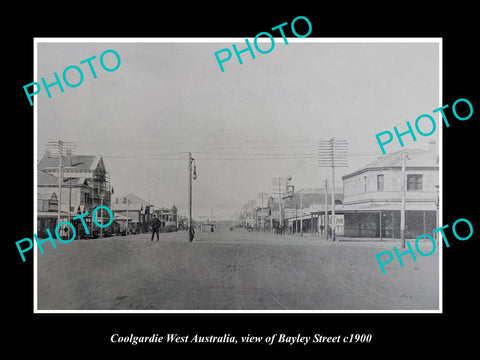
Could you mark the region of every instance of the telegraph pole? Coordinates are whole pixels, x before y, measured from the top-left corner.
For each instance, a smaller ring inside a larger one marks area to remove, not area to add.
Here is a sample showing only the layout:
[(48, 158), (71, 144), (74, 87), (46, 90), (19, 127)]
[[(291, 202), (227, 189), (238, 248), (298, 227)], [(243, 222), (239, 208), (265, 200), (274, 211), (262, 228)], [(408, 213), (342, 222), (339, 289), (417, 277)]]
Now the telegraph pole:
[(325, 239), (327, 239), (328, 238), (327, 233), (327, 229), (329, 221), (328, 220), (328, 191), (327, 184), (327, 180), (326, 178), (324, 183), (325, 197), (325, 210), (324, 223)]
[(63, 155), (64, 147), (68, 147), (73, 146), (71, 142), (65, 142), (61, 140), (56, 141), (51, 141), (47, 142), (47, 147), (52, 148), (57, 150), (59, 159), (58, 168), (58, 207), (57, 222), (57, 226), (61, 221), (61, 210), (62, 198), (63, 176), (63, 168), (62, 159)]
[(401, 222), (400, 226), (401, 238), (401, 242), (402, 248), (405, 248), (405, 203), (406, 198), (405, 200), (406, 185), (405, 187), (406, 179), (406, 157), (405, 150), (402, 150), (401, 160), (402, 162), (402, 172), (401, 177), (402, 181), (401, 186)]
[(299, 233), (298, 232), (298, 223), (297, 225), (298, 221), (298, 204), (296, 204), (296, 209), (295, 224), (295, 234)]
[[(101, 200), (101, 206), (103, 206), (103, 200), (104, 196), (105, 196), (104, 194), (100, 194), (99, 196)], [(101, 225), (103, 226), (103, 207), (101, 209)], [(101, 227), (100, 228), (100, 238), (104, 237), (103, 236), (103, 227)]]
[[(68, 178), (69, 182), (69, 197), (68, 214), (68, 221), (70, 224), (71, 220), (71, 211), (70, 213), (71, 205), (71, 190), (72, 186), (71, 183), (72, 177)], [(70, 233), (71, 229), (69, 225), (68, 228), (68, 236), (69, 240), (71, 238)]]
[(282, 202), (281, 195), (281, 180), (282, 179), (278, 178), (278, 186), (279, 204), (279, 227), (281, 232), (283, 233), (283, 229), (282, 214)]
[(61, 207), (62, 197), (63, 169), (62, 165), (63, 149), (63, 143), (60, 139), (58, 142), (59, 160), (59, 165), (58, 169), (59, 177), (59, 185), (58, 208), (57, 225), (60, 224), (61, 220)]
[(282, 197), (284, 194), (284, 192), (282, 192), (282, 181), (284, 181), (285, 187), (286, 188), (289, 184), (293, 177), (289, 176), (286, 178), (273, 178), (272, 181), (272, 187), (275, 187), (277, 182), (278, 182), (278, 192), (276, 193), (274, 192), (273, 194), (278, 194), (279, 202), (279, 226), (282, 231), (283, 231), (282, 210)]
[(188, 194), (189, 201), (188, 199), (189, 207), (189, 241), (192, 241), (191, 235), (192, 229), (192, 159), (191, 152), (189, 152), (188, 155), (188, 163), (189, 177), (188, 181), (189, 181), (188, 190)]
[(300, 221), (300, 236), (303, 237), (303, 195), (304, 194), (300, 193), (300, 206), (301, 210)]
[(130, 201), (131, 200), (127, 199), (127, 211), (126, 228), (126, 235), (129, 235), (129, 205)]
[[(192, 179), (195, 180), (197, 179), (195, 160), (191, 155), (191, 151), (188, 154), (188, 172), (189, 178), (188, 183), (189, 210), (189, 241), (192, 242), (194, 237), (193, 221), (192, 216)], [(193, 163), (193, 168), (192, 166)], [(193, 169), (193, 174), (192, 172)]]
[(270, 210), (270, 232), (273, 233), (273, 203), (274, 205), (273, 199), (274, 199), (272, 195), (271, 198), (271, 202), (272, 206)]
[[(319, 141), (318, 163), (319, 167), (330, 167), (332, 172), (332, 222), (331, 228), (332, 232), (332, 240), (335, 241), (335, 167), (347, 167), (347, 153), (348, 155), (347, 145), (348, 145), (346, 140), (339, 140), (332, 137), (330, 140), (323, 140)], [(325, 231), (328, 231), (327, 227)]]
[[(335, 235), (335, 226), (336, 222), (335, 215), (335, 168), (334, 161), (332, 160), (332, 190), (331, 194), (332, 210), (332, 217), (331, 221), (332, 223), (331, 227), (332, 231), (332, 240), (334, 241), (336, 240)], [(332, 139), (332, 158), (333, 160), (334, 158), (334, 154), (333, 137)]]
[(261, 208), (262, 206), (261, 215), (261, 222), (262, 232), (266, 231), (265, 230), (265, 221), (264, 204), (264, 197), (266, 197), (269, 195), (266, 193), (262, 192), (257, 195), (261, 198)]

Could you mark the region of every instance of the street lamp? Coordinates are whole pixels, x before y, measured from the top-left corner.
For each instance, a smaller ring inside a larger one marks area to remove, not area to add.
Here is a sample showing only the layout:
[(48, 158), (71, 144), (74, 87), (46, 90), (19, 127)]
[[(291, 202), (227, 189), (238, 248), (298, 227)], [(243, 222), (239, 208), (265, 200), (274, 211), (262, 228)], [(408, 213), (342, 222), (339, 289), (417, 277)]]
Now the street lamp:
[(196, 160), (192, 159), (193, 163), (193, 180), (196, 180), (197, 178), (196, 169), (196, 165), (194, 161)]

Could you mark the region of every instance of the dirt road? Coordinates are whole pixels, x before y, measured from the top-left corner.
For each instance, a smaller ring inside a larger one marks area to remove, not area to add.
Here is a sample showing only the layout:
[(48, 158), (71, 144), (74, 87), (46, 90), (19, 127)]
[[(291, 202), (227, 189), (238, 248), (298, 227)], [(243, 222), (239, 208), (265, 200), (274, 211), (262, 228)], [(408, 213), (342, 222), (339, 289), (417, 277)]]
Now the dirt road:
[(375, 258), (378, 252), (392, 249), (395, 243), (333, 242), (309, 236), (299, 237), (243, 232), (196, 233), (195, 241), (189, 244), (186, 232), (161, 234), (161, 242), (151, 242), (148, 234), (90, 240), (76, 240), (69, 244), (57, 244), (57, 249), (46, 249), (44, 254), (38, 254), (38, 310), (280, 310), (371, 310), (438, 309), (438, 250), (429, 257), (418, 256), (415, 263), (409, 255), (403, 257), (406, 266), (400, 267), (397, 260), (388, 265), (386, 275), (382, 274)]

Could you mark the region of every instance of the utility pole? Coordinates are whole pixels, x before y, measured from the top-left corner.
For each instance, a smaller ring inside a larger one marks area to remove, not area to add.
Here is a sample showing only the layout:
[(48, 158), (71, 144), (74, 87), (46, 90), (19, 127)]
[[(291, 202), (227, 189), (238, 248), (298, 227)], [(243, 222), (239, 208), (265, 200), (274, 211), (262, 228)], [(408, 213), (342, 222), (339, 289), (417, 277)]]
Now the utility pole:
[(302, 238), (303, 236), (303, 195), (304, 194), (300, 193), (300, 207), (301, 211), (300, 220), (300, 234)]
[(270, 232), (273, 233), (273, 199), (274, 199), (272, 195), (271, 198), (271, 203), (272, 205), (270, 209)]
[(282, 203), (282, 197), (284, 194), (284, 192), (282, 192), (282, 181), (284, 181), (285, 187), (285, 192), (289, 182), (293, 179), (291, 178), (293, 177), (289, 176), (286, 178), (276, 178), (272, 179), (272, 186), (274, 189), (276, 185), (277, 187), (277, 181), (278, 183), (278, 188), (277, 193), (273, 192), (273, 194), (278, 194), (279, 202), (279, 226), (282, 232), (283, 232), (283, 228)]
[[(71, 207), (71, 190), (72, 186), (71, 183), (72, 177), (68, 178), (69, 182), (69, 196), (68, 213), (68, 222), (71, 223), (71, 215), (70, 211)], [(71, 238), (70, 233), (71, 229), (69, 225), (68, 228), (68, 236), (69, 240)]]
[(295, 224), (295, 233), (298, 233), (298, 204), (296, 204), (296, 209)]
[[(66, 152), (66, 163), (64, 166), (62, 162), (62, 178), (63, 182), (69, 181), (68, 182), (69, 189), (68, 206), (68, 222), (71, 223), (71, 202), (72, 193), (71, 195), (72, 189), (72, 179), (75, 179), (72, 176), (65, 178), (63, 172), (65, 172), (65, 170), (70, 171), (75, 167), (79, 165), (84, 164), (83, 162), (72, 163), (72, 153), (71, 149), (67, 149)], [(72, 227), (68, 226), (68, 239), (72, 238), (71, 237), (71, 228)]]
[[(335, 226), (336, 222), (335, 215), (335, 168), (334, 161), (332, 160), (332, 187), (331, 191), (332, 213), (332, 217), (331, 221), (332, 223), (331, 227), (332, 231), (332, 240), (334, 241), (336, 240), (335, 235)], [(333, 160), (334, 158), (334, 151), (333, 142), (332, 144), (332, 158)], [(332, 140), (333, 141), (333, 137)]]
[(265, 230), (265, 221), (264, 204), (264, 196), (265, 198), (269, 195), (267, 193), (263, 192), (262, 192), (257, 195), (261, 198), (261, 208), (262, 206), (261, 215), (261, 224), (262, 232), (266, 231)]
[[(439, 227), (439, 192), (439, 184), (433, 186), (436, 188), (437, 197), (436, 202), (436, 228)], [(435, 239), (438, 239), (437, 235), (439, 234), (435, 233)]]
[(327, 180), (326, 178), (324, 183), (325, 195), (325, 210), (324, 223), (325, 239), (328, 239), (327, 231), (328, 227), (328, 222), (329, 224), (328, 217), (328, 191), (327, 184)]
[(335, 242), (335, 167), (347, 167), (347, 157), (348, 153), (347, 146), (348, 145), (346, 140), (338, 140), (332, 137), (330, 140), (325, 140), (319, 141), (318, 163), (319, 167), (331, 167), (332, 175), (332, 186), (331, 184), (332, 192), (332, 223), (331, 227), (332, 233), (332, 238)]
[[(189, 210), (189, 241), (192, 242), (194, 237), (194, 233), (192, 215), (192, 179), (195, 180), (197, 179), (195, 160), (191, 155), (191, 151), (188, 154), (188, 170), (189, 176), (188, 183)], [(193, 168), (192, 166), (193, 163)], [(192, 172), (193, 169), (193, 174)]]
[(281, 180), (282, 179), (278, 178), (278, 186), (279, 204), (279, 226), (281, 233), (283, 233), (283, 229), (282, 214), (282, 201), (281, 196), (282, 198), (281, 191)]
[(266, 231), (265, 230), (265, 219), (264, 208), (264, 204), (263, 199), (264, 201), (264, 194), (266, 193), (261, 193), (261, 224), (262, 232)]
[(57, 141), (51, 141), (47, 142), (47, 147), (51, 149), (55, 149), (58, 153), (59, 160), (58, 167), (58, 207), (57, 222), (57, 226), (61, 221), (62, 196), (63, 178), (63, 165), (62, 160), (64, 149), (74, 145), (70, 142), (65, 142), (61, 140)]
[[(103, 207), (101, 207), (101, 225), (103, 226)], [(105, 195), (104, 194), (100, 194), (99, 196), (101, 200), (101, 206), (103, 206), (103, 199)], [(103, 228), (104, 227), (100, 227), (100, 238), (104, 237), (103, 236)]]
[(401, 217), (400, 221), (401, 221), (400, 227), (401, 243), (402, 248), (405, 248), (405, 203), (406, 198), (405, 200), (406, 185), (405, 187), (406, 179), (406, 157), (405, 150), (402, 150), (401, 159), (402, 163), (401, 186)]
[(62, 196), (63, 176), (62, 158), (63, 156), (63, 143), (60, 139), (58, 142), (59, 154), (59, 166), (58, 170), (59, 174), (59, 195), (58, 200), (59, 198), (58, 205), (58, 220), (57, 225), (60, 224), (61, 220), (61, 212)]
[(126, 235), (129, 235), (129, 205), (130, 201), (131, 200), (127, 199), (127, 212), (126, 229)]
[(59, 181), (59, 185), (58, 208), (57, 225), (60, 224), (61, 220), (61, 209), (62, 197), (63, 169), (62, 165), (63, 149), (63, 142), (60, 140), (58, 140), (59, 163), (58, 171), (59, 177), (58, 176)]
[(192, 241), (191, 237), (192, 227), (192, 159), (191, 152), (189, 152), (188, 154), (188, 158), (189, 182), (188, 194), (189, 201), (188, 199), (189, 207), (189, 241)]

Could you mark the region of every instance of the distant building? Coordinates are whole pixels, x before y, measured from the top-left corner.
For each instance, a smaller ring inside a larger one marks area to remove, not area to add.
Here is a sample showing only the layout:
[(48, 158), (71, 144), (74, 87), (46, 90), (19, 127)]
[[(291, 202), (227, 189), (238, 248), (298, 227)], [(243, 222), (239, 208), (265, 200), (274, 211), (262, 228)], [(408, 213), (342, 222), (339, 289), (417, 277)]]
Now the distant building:
[[(402, 151), (384, 156), (353, 172), (342, 177), (344, 184), (344, 204), (343, 208), (345, 216), (345, 236), (354, 237), (400, 238), (400, 223), (402, 167), (401, 161)], [(438, 188), (439, 174), (438, 156), (432, 144), (430, 151), (420, 150), (404, 150), (407, 157), (406, 164), (406, 195), (405, 238), (415, 238), (422, 234), (429, 233), (437, 227)]]
[(263, 207), (263, 209), (260, 205), (259, 207), (255, 208), (255, 221), (256, 229), (260, 231), (270, 231), (270, 221), (271, 209), (268, 207)]
[(159, 219), (161, 224), (160, 231), (169, 232), (178, 230), (178, 218), (177, 214), (178, 210), (174, 204), (171, 208), (162, 207), (162, 208), (154, 210), (155, 214), (157, 215)]
[[(59, 188), (59, 156), (52, 156), (47, 153), (38, 163), (37, 179), (38, 221), (37, 236), (47, 236), (45, 229), (49, 228), (52, 232), (56, 225), (53, 214), (60, 206), (61, 214), (61, 221), (69, 221), (74, 224), (80, 237), (84, 232), (80, 219), (72, 222), (72, 218), (87, 211), (89, 214), (84, 219), (90, 231), (97, 231), (98, 227), (94, 226), (91, 216), (93, 210), (100, 205), (111, 207), (111, 192), (108, 173), (100, 155), (77, 155), (67, 154), (62, 157), (62, 165), (63, 183), (61, 187), (61, 204), (58, 203), (60, 199)], [(100, 216), (101, 210), (95, 215)], [(103, 216), (108, 216), (106, 210)], [(99, 217), (98, 222), (103, 220)]]
[(129, 194), (121, 198), (115, 198), (112, 204), (112, 209), (114, 213), (114, 219), (119, 228), (115, 227), (116, 231), (122, 232), (127, 230), (127, 223), (128, 225), (128, 233), (134, 233), (149, 232), (151, 219), (153, 212), (153, 205), (139, 197), (133, 194)]
[(278, 197), (276, 195), (275, 197), (271, 196), (272, 197), (269, 197), (267, 202), (267, 206), (269, 210), (269, 215), (266, 215), (265, 218), (266, 221), (270, 223), (268, 228), (272, 231), (272, 230), (280, 228), (280, 209), (281, 211), (280, 201)]
[[(309, 208), (316, 205), (325, 205), (325, 188), (306, 188), (294, 192), (290, 198), (284, 200), (285, 208), (294, 209), (298, 207)], [(343, 189), (336, 187), (335, 194), (335, 202), (338, 206), (343, 204)], [(328, 204), (331, 204), (331, 188), (328, 188), (328, 194), (327, 198)]]
[(201, 224), (201, 231), (204, 232), (214, 232), (216, 228), (216, 224), (215, 223), (210, 221), (206, 221)]
[(128, 232), (131, 233), (151, 232), (151, 223), (153, 215), (156, 215), (160, 221), (160, 231), (166, 232), (177, 231), (178, 229), (178, 218), (177, 209), (175, 205), (170, 208), (163, 207), (159, 208), (137, 196), (133, 194), (129, 194), (121, 198), (115, 198), (112, 204), (112, 209), (114, 212), (114, 218), (118, 225), (121, 232), (125, 231), (128, 223)]
[(257, 208), (256, 201), (254, 200), (250, 200), (247, 204), (243, 205), (242, 208), (240, 215), (239, 213), (239, 218), (240, 224), (242, 227), (249, 228), (255, 228), (258, 220), (256, 214)]
[[(292, 193), (290, 197), (284, 200), (285, 212), (287, 228), (290, 233), (319, 233), (322, 225), (325, 230), (325, 209), (327, 209), (328, 220), (328, 224), (331, 224), (332, 205), (332, 196), (331, 189), (327, 189), (327, 197), (325, 200), (325, 189), (319, 188), (306, 188)], [(343, 192), (341, 188), (336, 188), (335, 193), (335, 231), (337, 235), (343, 235), (344, 230), (343, 225), (344, 218), (343, 213)]]

